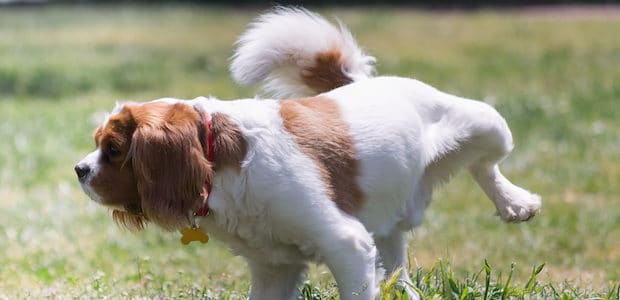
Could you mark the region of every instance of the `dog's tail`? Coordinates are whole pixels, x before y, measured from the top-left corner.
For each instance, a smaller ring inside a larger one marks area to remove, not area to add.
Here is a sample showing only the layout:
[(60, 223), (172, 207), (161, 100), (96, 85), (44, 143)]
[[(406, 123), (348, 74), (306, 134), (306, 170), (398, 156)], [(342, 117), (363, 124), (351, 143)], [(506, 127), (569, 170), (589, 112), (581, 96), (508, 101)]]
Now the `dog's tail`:
[(277, 97), (302, 97), (316, 95), (350, 83), (359, 80), (371, 77), (374, 71), (374, 57), (366, 55), (357, 44), (351, 33), (339, 21), (339, 27), (334, 26), (319, 15), (300, 8), (277, 8), (272, 12), (262, 15), (249, 26), (236, 43), (237, 48), (232, 58), (231, 70), (234, 80), (241, 85), (248, 85), (263, 82), (263, 90)]

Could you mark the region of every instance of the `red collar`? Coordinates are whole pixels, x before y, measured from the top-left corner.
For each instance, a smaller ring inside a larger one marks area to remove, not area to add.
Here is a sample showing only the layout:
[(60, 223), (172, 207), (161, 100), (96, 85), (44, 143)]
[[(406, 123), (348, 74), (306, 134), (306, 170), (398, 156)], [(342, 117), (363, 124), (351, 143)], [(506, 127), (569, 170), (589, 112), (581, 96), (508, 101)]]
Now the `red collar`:
[[(207, 159), (210, 163), (214, 163), (214, 140), (213, 133), (211, 129), (211, 118), (209, 114), (205, 112), (205, 120), (207, 135)], [(207, 216), (209, 213), (208, 198), (211, 193), (212, 189), (212, 178), (211, 181), (206, 182), (207, 188), (207, 198), (203, 199), (203, 203), (194, 213), (195, 216)]]

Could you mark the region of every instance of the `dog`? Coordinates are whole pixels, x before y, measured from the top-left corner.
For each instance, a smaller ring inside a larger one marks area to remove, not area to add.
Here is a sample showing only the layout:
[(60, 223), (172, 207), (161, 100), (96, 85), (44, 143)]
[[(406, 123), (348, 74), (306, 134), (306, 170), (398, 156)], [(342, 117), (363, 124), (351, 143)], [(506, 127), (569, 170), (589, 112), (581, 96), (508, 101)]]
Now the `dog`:
[[(275, 99), (245, 99), (229, 101), (201, 97), (191, 100), (166, 98), (144, 103), (119, 103), (93, 134), (97, 147), (74, 167), (84, 192), (93, 200), (112, 209), (114, 220), (122, 226), (138, 231), (150, 222), (166, 230), (176, 230), (193, 224), (230, 246), (232, 251), (246, 259), (252, 275), (250, 299), (294, 299), (308, 261), (325, 263), (335, 277), (341, 299), (374, 299), (379, 293), (379, 283), (385, 275), (407, 267), (405, 233), (421, 223), (435, 187), (445, 182), (460, 169), (466, 169), (494, 204), (501, 219), (507, 222), (527, 221), (538, 213), (541, 203), (540, 197), (513, 184), (501, 174), (498, 165), (514, 148), (511, 133), (505, 121), (497, 111), (485, 103), (450, 95), (414, 79), (374, 76), (374, 58), (364, 53), (344, 25), (335, 26), (317, 14), (298, 8), (279, 8), (259, 17), (239, 38), (231, 65), (232, 78), (244, 85), (262, 82)], [(399, 283), (412, 299), (418, 298), (407, 272), (399, 272)]]

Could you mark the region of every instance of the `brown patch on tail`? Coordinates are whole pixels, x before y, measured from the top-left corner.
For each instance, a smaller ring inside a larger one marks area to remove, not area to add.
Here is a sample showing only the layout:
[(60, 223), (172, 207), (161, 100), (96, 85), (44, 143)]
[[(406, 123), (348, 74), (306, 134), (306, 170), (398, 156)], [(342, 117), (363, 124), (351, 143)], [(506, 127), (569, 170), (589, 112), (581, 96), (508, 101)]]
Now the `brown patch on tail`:
[(330, 99), (322, 97), (316, 97), (296, 100), (285, 100), (281, 101), (280, 113), (285, 127), (292, 135), (304, 154), (313, 159), (319, 168), (329, 196), (341, 210), (354, 216), (361, 208), (364, 201), (363, 193), (356, 180), (360, 173), (359, 168), (359, 163), (355, 156), (355, 151), (348, 126), (341, 117), (339, 108), (335, 102)]
[(310, 67), (302, 69), (301, 76), (304, 83), (318, 94), (319, 93), (326, 92), (353, 82), (353, 80), (344, 73), (343, 67), (342, 54), (339, 48), (335, 47), (327, 51), (317, 54), (314, 60), (314, 64)]

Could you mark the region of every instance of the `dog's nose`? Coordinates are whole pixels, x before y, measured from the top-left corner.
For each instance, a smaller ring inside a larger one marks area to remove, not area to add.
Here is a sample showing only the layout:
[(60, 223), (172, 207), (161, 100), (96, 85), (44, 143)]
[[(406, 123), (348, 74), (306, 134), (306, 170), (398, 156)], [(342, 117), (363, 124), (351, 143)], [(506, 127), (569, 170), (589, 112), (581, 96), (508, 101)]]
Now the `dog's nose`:
[(91, 170), (89, 166), (85, 164), (77, 164), (74, 169), (77, 175), (79, 180), (82, 181), (85, 179), (90, 172)]

